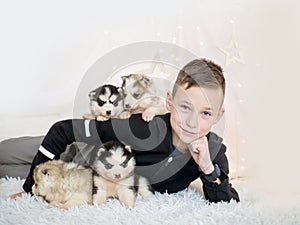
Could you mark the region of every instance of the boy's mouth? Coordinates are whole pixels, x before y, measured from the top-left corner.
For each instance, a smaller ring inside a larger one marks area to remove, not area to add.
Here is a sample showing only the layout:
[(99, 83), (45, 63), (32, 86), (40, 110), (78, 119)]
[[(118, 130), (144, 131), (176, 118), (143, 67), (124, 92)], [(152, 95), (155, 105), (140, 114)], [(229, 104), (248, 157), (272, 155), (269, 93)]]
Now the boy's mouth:
[(191, 132), (189, 131), (181, 127), (180, 127), (184, 134), (188, 136), (194, 136), (198, 134), (199, 133)]

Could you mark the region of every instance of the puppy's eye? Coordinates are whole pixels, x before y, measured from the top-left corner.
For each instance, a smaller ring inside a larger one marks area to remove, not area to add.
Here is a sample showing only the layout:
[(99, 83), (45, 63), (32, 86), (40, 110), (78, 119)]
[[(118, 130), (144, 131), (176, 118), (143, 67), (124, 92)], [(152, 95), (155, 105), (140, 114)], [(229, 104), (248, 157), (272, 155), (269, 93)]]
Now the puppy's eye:
[(125, 162), (124, 162), (119, 165), (123, 167), (123, 168), (127, 167), (127, 163)]
[(110, 169), (114, 166), (113, 165), (109, 163), (105, 163), (104, 165), (106, 169)]
[(42, 172), (42, 174), (46, 175), (48, 171), (47, 169), (44, 169), (40, 172)]
[(105, 102), (99, 99), (97, 99), (97, 102), (99, 106), (103, 106), (105, 103)]
[(38, 184), (35, 184), (35, 188), (37, 189), (38, 188)]
[(137, 99), (141, 98), (141, 94), (139, 93), (133, 93), (133, 97), (136, 99)]

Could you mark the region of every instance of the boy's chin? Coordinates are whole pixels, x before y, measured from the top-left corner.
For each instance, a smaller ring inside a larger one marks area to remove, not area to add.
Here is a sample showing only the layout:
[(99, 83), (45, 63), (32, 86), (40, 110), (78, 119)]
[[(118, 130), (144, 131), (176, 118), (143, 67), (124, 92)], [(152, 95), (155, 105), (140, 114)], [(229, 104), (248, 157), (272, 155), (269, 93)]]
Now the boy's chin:
[(186, 143), (184, 144), (189, 144), (198, 139), (200, 137), (198, 135), (190, 136), (181, 135), (180, 138), (181, 142)]

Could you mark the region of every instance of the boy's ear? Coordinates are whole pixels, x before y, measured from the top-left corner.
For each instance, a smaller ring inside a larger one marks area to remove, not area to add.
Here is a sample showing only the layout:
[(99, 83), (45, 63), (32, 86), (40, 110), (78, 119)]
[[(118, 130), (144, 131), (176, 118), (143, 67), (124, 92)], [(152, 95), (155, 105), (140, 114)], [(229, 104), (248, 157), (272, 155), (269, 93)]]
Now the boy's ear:
[(214, 120), (214, 124), (215, 124), (221, 119), (224, 114), (225, 110), (224, 108), (221, 108), (219, 111), (217, 116)]
[(172, 96), (171, 92), (167, 92), (166, 101), (166, 107), (168, 111), (171, 111), (172, 101)]

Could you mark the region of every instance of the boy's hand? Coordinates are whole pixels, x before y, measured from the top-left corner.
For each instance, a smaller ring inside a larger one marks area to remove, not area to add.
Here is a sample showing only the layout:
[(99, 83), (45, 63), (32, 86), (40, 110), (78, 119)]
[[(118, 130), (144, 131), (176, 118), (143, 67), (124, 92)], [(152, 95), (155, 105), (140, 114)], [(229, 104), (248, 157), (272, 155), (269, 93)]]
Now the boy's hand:
[(11, 199), (15, 199), (22, 196), (23, 194), (27, 194), (25, 193), (27, 192), (23, 191), (21, 192), (20, 192), (13, 194), (9, 196)]
[(213, 172), (214, 171), (214, 167), (211, 160), (209, 150), (207, 137), (205, 136), (202, 137), (194, 141), (188, 145), (189, 150), (193, 158), (203, 172), (205, 174), (209, 174)]

